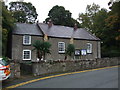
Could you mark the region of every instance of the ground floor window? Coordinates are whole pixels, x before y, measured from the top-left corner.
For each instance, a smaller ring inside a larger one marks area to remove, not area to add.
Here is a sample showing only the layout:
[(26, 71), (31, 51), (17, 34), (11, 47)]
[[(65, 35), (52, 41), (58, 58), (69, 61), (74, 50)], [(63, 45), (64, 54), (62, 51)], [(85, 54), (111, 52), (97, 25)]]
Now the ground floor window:
[(23, 50), (23, 60), (31, 60), (31, 50)]
[(92, 53), (92, 44), (91, 43), (87, 43), (87, 52), (88, 54)]

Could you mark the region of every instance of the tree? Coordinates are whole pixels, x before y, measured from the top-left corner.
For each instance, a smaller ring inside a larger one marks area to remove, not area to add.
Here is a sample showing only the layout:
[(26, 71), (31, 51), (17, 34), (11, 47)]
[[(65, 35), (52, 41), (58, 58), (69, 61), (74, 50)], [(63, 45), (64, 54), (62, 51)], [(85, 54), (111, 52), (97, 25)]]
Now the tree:
[(107, 21), (107, 25), (111, 28), (117, 31), (118, 32), (115, 38), (116, 38), (117, 41), (120, 41), (120, 11), (119, 13), (120, 7), (120, 1), (118, 2), (114, 2), (112, 6), (110, 7), (111, 11), (110, 10), (110, 15), (106, 21)]
[(118, 2), (112, 3), (114, 4), (110, 7), (111, 11), (108, 12), (107, 10), (102, 8), (103, 9), (98, 9), (100, 8), (99, 5), (92, 4), (94, 5), (90, 6), (92, 5), (88, 5), (86, 9), (86, 13), (79, 14), (79, 18), (78, 18), (81, 22), (82, 27), (87, 28), (89, 30), (98, 37), (100, 38), (103, 43), (102, 44), (102, 57), (112, 57), (119, 56), (120, 54), (120, 48), (119, 50), (120, 42), (120, 11), (119, 13), (120, 7), (120, 1)]
[(7, 8), (7, 6), (5, 6), (5, 3), (0, 1), (0, 4), (2, 4), (2, 8), (0, 8), (0, 12), (2, 12), (2, 16), (0, 16), (1, 19), (2, 17), (2, 55), (5, 56), (10, 57), (11, 55), (10, 56), (11, 51), (10, 53), (11, 43), (11, 37), (12, 31), (15, 25), (15, 20), (12, 16), (12, 14)]
[(64, 10), (66, 9), (62, 6), (59, 6), (57, 5), (55, 6), (49, 11), (48, 16), (50, 17), (46, 18), (46, 20), (44, 21), (48, 22), (50, 18), (51, 20), (52, 18), (53, 23), (56, 25), (60, 25), (73, 27), (75, 23), (77, 23), (79, 28), (80, 26), (80, 25), (78, 21), (72, 18), (71, 17), (72, 13), (68, 10)]
[(42, 42), (38, 40), (34, 42), (33, 45), (34, 49), (32, 50), (36, 50), (37, 54), (37, 59), (38, 57), (40, 61), (42, 57), (42, 53), (40, 52), (42, 43)]
[[(2, 3), (2, 10), (1, 9), (0, 11), (2, 11), (2, 24), (2, 28), (5, 28), (9, 31), (13, 30), (15, 22), (15, 20), (12, 16), (12, 13), (7, 9), (7, 5), (6, 7), (3, 1)], [(0, 3), (1, 3), (1, 2), (0, 1)]]
[(75, 50), (75, 46), (72, 44), (68, 44), (65, 54), (65, 61), (67, 59), (67, 55), (68, 56), (72, 57), (74, 54)]
[(43, 56), (44, 61), (45, 59), (46, 54), (50, 54), (50, 50), (51, 44), (48, 42), (43, 42), (41, 48), (42, 46), (42, 51), (41, 49)]
[(92, 32), (93, 33), (102, 40), (104, 40), (105, 37), (104, 36), (105, 32), (104, 34), (104, 31), (107, 30), (106, 25), (106, 21), (105, 21), (108, 17), (108, 13), (106, 9), (102, 8), (102, 9), (98, 11), (94, 17), (92, 28), (93, 29)]
[(117, 2), (114, 2), (110, 8), (111, 10), (109, 13), (109, 15), (107, 19), (105, 20), (106, 22), (107, 31), (106, 29), (107, 33), (106, 31), (107, 38), (105, 42), (107, 48), (106, 52), (109, 52), (104, 55), (111, 57), (115, 57), (120, 56), (120, 47), (119, 49), (120, 43), (120, 11), (119, 13), (120, 7), (120, 1)]
[(44, 60), (45, 58), (45, 56), (48, 52), (50, 55), (50, 50), (51, 44), (48, 42), (43, 42), (39, 40), (36, 40), (33, 44), (34, 49), (32, 49), (37, 51), (37, 59), (38, 57), (40, 61), (42, 59), (42, 55)]
[(80, 13), (78, 19), (81, 23), (81, 26), (89, 30), (89, 31), (93, 31), (93, 24), (94, 18), (99, 10), (100, 8), (100, 6), (96, 4), (93, 3), (92, 5), (87, 5), (85, 13)]
[(13, 15), (13, 17), (18, 21), (16, 22), (27, 23), (34, 23), (37, 18), (38, 14), (37, 15), (36, 9), (31, 3), (21, 2), (11, 2), (10, 5), (10, 11), (12, 11)]

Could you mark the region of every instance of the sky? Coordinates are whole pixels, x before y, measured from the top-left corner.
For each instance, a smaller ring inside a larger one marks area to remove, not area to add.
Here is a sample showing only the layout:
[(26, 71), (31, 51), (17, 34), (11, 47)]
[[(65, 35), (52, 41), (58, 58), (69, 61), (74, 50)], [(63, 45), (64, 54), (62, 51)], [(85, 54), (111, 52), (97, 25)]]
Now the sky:
[[(72, 18), (77, 19), (79, 14), (80, 13), (84, 13), (86, 9), (86, 6), (89, 5), (93, 4), (94, 3), (100, 5), (101, 8), (105, 8), (109, 10), (108, 3), (110, 0), (20, 0), (26, 2), (31, 2), (34, 7), (35, 5), (36, 10), (38, 14), (38, 16), (37, 20), (39, 20), (39, 22), (43, 22), (48, 16), (49, 11), (51, 10), (53, 6), (57, 5), (62, 6), (66, 9), (64, 10), (69, 10), (72, 14)], [(17, 0), (4, 0), (8, 6), (9, 2), (14, 1), (19, 1)]]

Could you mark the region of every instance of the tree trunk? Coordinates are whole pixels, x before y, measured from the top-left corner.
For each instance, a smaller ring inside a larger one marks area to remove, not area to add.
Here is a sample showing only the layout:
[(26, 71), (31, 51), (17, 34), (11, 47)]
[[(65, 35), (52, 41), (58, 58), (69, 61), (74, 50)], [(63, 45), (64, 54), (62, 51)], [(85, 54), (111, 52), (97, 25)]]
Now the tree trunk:
[(67, 55), (65, 55), (65, 61), (67, 59)]
[(42, 55), (38, 49), (37, 54), (38, 59), (39, 57), (39, 61), (41, 61)]

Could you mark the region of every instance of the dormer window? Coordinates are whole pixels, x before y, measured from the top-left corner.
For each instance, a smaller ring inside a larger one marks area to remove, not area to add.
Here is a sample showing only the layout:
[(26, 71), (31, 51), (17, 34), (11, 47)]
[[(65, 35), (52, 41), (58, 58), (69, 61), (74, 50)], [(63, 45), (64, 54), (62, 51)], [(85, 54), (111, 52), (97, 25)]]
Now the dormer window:
[(23, 44), (26, 45), (30, 45), (31, 43), (31, 36), (29, 35), (24, 35), (23, 38)]

